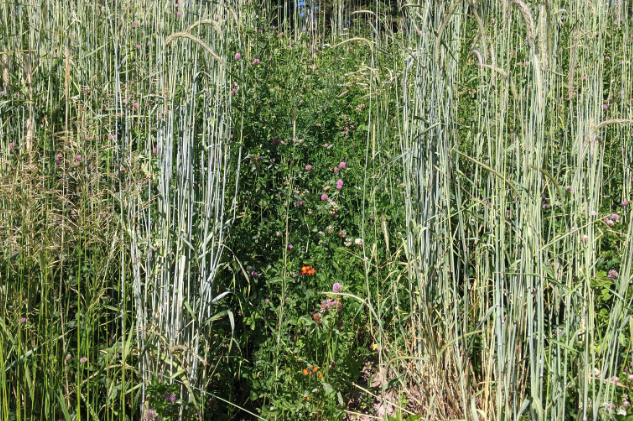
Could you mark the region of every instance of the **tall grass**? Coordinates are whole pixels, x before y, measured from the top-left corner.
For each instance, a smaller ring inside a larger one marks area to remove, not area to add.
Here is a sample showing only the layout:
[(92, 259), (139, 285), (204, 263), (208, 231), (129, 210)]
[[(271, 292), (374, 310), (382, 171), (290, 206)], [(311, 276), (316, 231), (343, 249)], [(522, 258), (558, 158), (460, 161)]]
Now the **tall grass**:
[(416, 342), (412, 343), (416, 382), (425, 390), (429, 416), (504, 419), (599, 419), (624, 402), (620, 396), (615, 397), (616, 381), (602, 381), (626, 372), (630, 296), (630, 236), (625, 232), (617, 249), (621, 265), (607, 295), (614, 298), (609, 314), (599, 313), (596, 281), (611, 228), (601, 220), (606, 215), (629, 212), (619, 204), (629, 198), (630, 178), (614, 179), (608, 174), (610, 165), (628, 165), (630, 118), (631, 67), (628, 58), (630, 9), (605, 2), (545, 2), (537, 6), (514, 0), (510, 2), (420, 2), (406, 7), (410, 40), (403, 89), (407, 198), (407, 246)]
[[(149, 383), (178, 381), (185, 401), (193, 400), (192, 388), (204, 388), (214, 361), (213, 321), (226, 316), (213, 311), (224, 292), (213, 288), (224, 232), (232, 219), (233, 196), (225, 191), (228, 179), (240, 171), (228, 172), (232, 152), (230, 137), (234, 136), (231, 122), (228, 71), (234, 51), (228, 51), (229, 43), (238, 44), (239, 4), (220, 3), (119, 1), (115, 2), (47, 1), (37, 4), (0, 4), (3, 94), (0, 98), (1, 116), (3, 253), (1, 362), (2, 380), (2, 419), (31, 419), (84, 418), (117, 419), (142, 417)], [(190, 403), (199, 412), (205, 407), (198, 402)]]

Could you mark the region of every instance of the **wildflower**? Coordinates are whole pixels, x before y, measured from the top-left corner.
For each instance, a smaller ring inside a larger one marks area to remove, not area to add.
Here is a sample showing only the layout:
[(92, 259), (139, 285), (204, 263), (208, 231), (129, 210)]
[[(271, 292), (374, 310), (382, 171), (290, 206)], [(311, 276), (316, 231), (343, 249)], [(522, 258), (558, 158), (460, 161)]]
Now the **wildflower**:
[(177, 18), (180, 18), (182, 14), (179, 10), (176, 15)]
[(136, 46), (137, 51), (138, 50), (142, 49), (141, 48), (141, 47), (138, 43)]
[(21, 322), (22, 324), (26, 323), (26, 318), (22, 317), (20, 320), (20, 324)]
[(150, 46), (151, 44), (151, 42), (149, 41), (147, 41), (147, 46)]
[(136, 101), (133, 105), (133, 107), (136, 111), (137, 110), (139, 109), (139, 105)]
[(258, 276), (258, 273), (255, 271), (251, 271), (251, 276), (256, 277)]
[(10, 150), (12, 150), (14, 147), (14, 143), (12, 142), (10, 142), (9, 145), (8, 144)]
[(122, 166), (120, 169), (120, 173), (124, 173), (125, 171), (125, 170)]
[(176, 396), (172, 393), (165, 393), (163, 396), (163, 397), (166, 401), (170, 403), (174, 403), (176, 399)]
[(339, 237), (343, 238), (347, 236), (347, 231), (345, 230), (341, 230), (338, 234)]
[(619, 275), (617, 271), (612, 269), (612, 270), (609, 271), (607, 277), (608, 275), (608, 278), (613, 280), (614, 279), (618, 278)]
[(351, 238), (346, 238), (344, 242), (344, 244), (346, 247), (350, 247), (352, 243), (351, 242)]
[(288, 244), (287, 248), (288, 250), (292, 250), (293, 249), (293, 245), (292, 244)]
[(157, 415), (155, 411), (151, 409), (147, 409), (145, 412), (144, 419), (150, 421), (152, 421), (156, 419), (157, 417)]
[(297, 205), (297, 206), (301, 207), (304, 203), (303, 201), (299, 201)]
[(234, 57), (235, 57), (235, 60), (239, 60), (241, 57), (240, 53), (236, 53)]
[(238, 90), (234, 88), (232, 89), (231, 89), (230, 93), (233, 94), (237, 94), (238, 92)]
[(614, 214), (611, 215), (611, 219), (617, 222), (619, 219), (619, 215), (614, 213)]
[(154, 146), (152, 150), (152, 153), (155, 154), (157, 153), (157, 146)]
[(542, 207), (544, 209), (548, 209), (549, 207), (549, 205), (547, 204), (543, 204)]
[(609, 107), (608, 106), (607, 104), (603, 104), (602, 107), (603, 110), (605, 110)]
[(587, 235), (583, 235), (582, 238), (581, 238), (583, 242), (587, 242), (588, 241), (588, 237)]
[(511, 211), (512, 210), (508, 209), (506, 211), (506, 216), (509, 217), (511, 216)]
[(72, 355), (71, 354), (67, 354), (65, 357), (66, 362), (67, 361), (72, 358)]
[(619, 382), (619, 378), (616, 376), (612, 376), (610, 380), (612, 381), (610, 382), (617, 383)]
[(87, 357), (81, 357), (79, 361), (81, 362), (79, 363), (83, 363), (82, 364), (88, 361)]
[(304, 275), (311, 276), (315, 274), (316, 273), (312, 266), (303, 266), (301, 269), (301, 274)]
[(285, 141), (282, 140), (280, 143), (283, 145), (285, 145)]
[(591, 216), (597, 216), (597, 212), (592, 210), (590, 213)]
[(313, 372), (317, 372), (318, 371), (318, 367), (314, 366), (312, 368)]
[(326, 144), (325, 142), (324, 147), (327, 148), (328, 146), (327, 142)]
[(267, 298), (264, 300), (265, 304), (269, 304), (270, 302), (271, 301)]
[(612, 226), (614, 226), (615, 222), (612, 220), (609, 219), (606, 221), (607, 225)]
[(322, 378), (323, 376), (324, 375), (320, 372), (317, 374), (318, 378)]
[(606, 61), (610, 61), (610, 56), (606, 56), (605, 59)]
[(334, 231), (334, 227), (330, 225), (327, 228), (326, 226), (326, 231), (330, 234)]
[(309, 163), (308, 165), (306, 165), (305, 169), (309, 171), (310, 169), (311, 171), (312, 167)]
[(595, 368), (594, 369), (594, 376), (598, 378), (601, 376), (601, 371), (599, 369)]
[(356, 238), (354, 241), (355, 245), (359, 246), (359, 247), (363, 245), (363, 240), (360, 238)]
[(621, 202), (621, 205), (624, 207), (628, 206), (629, 202), (625, 200)]
[(343, 181), (340, 179), (339, 179), (336, 184), (336, 188), (339, 190), (341, 190), (343, 186)]
[(633, 374), (632, 374), (628, 376), (628, 380), (631, 381), (633, 381)]
[(343, 288), (341, 284), (339, 282), (335, 282), (337, 283), (334, 283), (332, 288), (333, 292), (338, 293), (342, 292)]
[(566, 190), (569, 194), (570, 192), (571, 194), (572, 188), (571, 186), (567, 186), (566, 189)]
[(324, 194), (321, 195), (321, 200), (324, 201), (328, 200), (328, 195), (324, 193)]
[(260, 60), (258, 59), (254, 59), (253, 62), (253, 64), (260, 64)]
[(341, 169), (345, 169), (346, 167), (346, 163), (344, 162), (340, 162), (339, 167)]
[(324, 235), (325, 237), (325, 233), (322, 231), (318, 231), (317, 235), (318, 233), (318, 235), (323, 237)]
[(338, 166), (337, 168), (336, 166), (334, 169), (334, 172), (338, 172), (339, 170)]
[(306, 376), (310, 374), (309, 373), (308, 369), (303, 368), (305, 369), (302, 370), (304, 375)]

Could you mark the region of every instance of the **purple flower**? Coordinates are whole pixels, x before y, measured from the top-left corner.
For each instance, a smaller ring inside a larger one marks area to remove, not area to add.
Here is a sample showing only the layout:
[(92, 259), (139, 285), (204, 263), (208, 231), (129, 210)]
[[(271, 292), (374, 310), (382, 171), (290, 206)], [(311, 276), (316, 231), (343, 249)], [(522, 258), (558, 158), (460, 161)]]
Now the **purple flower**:
[(325, 142), (324, 147), (327, 148), (328, 146), (327, 142), (326, 144)]
[(299, 207), (303, 205), (305, 203), (303, 201), (299, 201), (297, 205), (298, 207), (299, 205)]
[(176, 401), (176, 397), (175, 394), (171, 393), (165, 393), (163, 396), (163, 397), (166, 401), (170, 403), (174, 403)]
[(549, 205), (547, 204), (543, 204), (542, 207), (544, 209), (548, 209), (549, 207)]
[(157, 417), (157, 415), (155, 411), (151, 409), (147, 409), (145, 412), (144, 417), (144, 419), (150, 421), (154, 421)]
[(121, 172), (119, 173), (124, 173), (125, 171), (125, 170), (122, 166), (119, 171)]
[(14, 143), (12, 142), (10, 142), (8, 146), (11, 151), (14, 147)]
[(271, 301), (267, 298), (264, 298), (266, 299), (264, 300), (265, 304), (269, 304), (270, 302)]
[(86, 357), (81, 357), (79, 361), (81, 362), (79, 363), (83, 363), (82, 364), (88, 361), (88, 358)]
[(621, 202), (621, 205), (624, 207), (628, 206), (629, 202), (625, 200)]
[(26, 323), (26, 318), (22, 317), (20, 320), (20, 324), (21, 322), (22, 324)]
[(141, 48), (141, 47), (138, 43), (136, 46), (137, 51), (138, 50), (142, 49)]
[(572, 187), (571, 186), (567, 186), (566, 189), (566, 191), (570, 193), (572, 191)]
[(609, 107), (608, 106), (607, 104), (603, 104), (602, 107), (603, 110), (605, 110)]
[(241, 57), (240, 53), (236, 53), (234, 57), (235, 57), (235, 60), (239, 60)]
[(71, 354), (67, 354), (65, 357), (66, 362), (67, 361), (72, 358), (72, 355)]
[(180, 18), (182, 14), (179, 10), (176, 15), (177, 18)]
[(587, 235), (583, 235), (581, 239), (582, 239), (583, 243), (584, 242), (588, 241), (588, 237)]
[(238, 92), (238, 90), (234, 88), (232, 89), (231, 89), (230, 93), (233, 94), (237, 94)]
[(324, 194), (321, 195), (321, 200), (324, 201), (328, 200), (328, 195), (324, 193)]
[(312, 167), (309, 163), (308, 165), (306, 165), (305, 169), (309, 171), (310, 169), (311, 171)]
[(75, 160), (77, 161), (81, 161), (82, 159), (81, 155), (76, 155)]
[(139, 105), (136, 101), (133, 105), (133, 107), (136, 111), (137, 110), (139, 109)]
[(152, 149), (152, 153), (156, 154), (157, 152), (157, 146), (154, 146)]
[(251, 274), (251, 276), (255, 277), (259, 275), (258, 274), (256, 271), (252, 271)]
[(614, 214), (611, 215), (611, 219), (617, 222), (619, 219), (619, 215), (614, 213)]
[(256, 58), (256, 59), (253, 60), (253, 64), (260, 64), (260, 60)]
[(615, 222), (612, 220), (609, 219), (606, 221), (607, 225), (612, 226), (614, 226)]
[(333, 171), (336, 172), (340, 171), (339, 170), (338, 166), (337, 168), (336, 166)]
[(617, 271), (612, 269), (612, 270), (609, 271), (607, 277), (608, 275), (608, 278), (613, 280), (614, 279), (618, 278), (619, 275)]
[(334, 283), (332, 288), (333, 292), (338, 293), (342, 292), (343, 288), (341, 284), (339, 282), (335, 282), (337, 283)]
[(341, 190), (343, 186), (343, 180), (339, 179), (336, 184), (336, 188), (339, 190)]
[(339, 167), (341, 169), (347, 168), (346, 167), (346, 163), (344, 162), (340, 162)]
[(289, 250), (293, 249), (293, 245), (292, 244), (288, 244), (287, 249)]

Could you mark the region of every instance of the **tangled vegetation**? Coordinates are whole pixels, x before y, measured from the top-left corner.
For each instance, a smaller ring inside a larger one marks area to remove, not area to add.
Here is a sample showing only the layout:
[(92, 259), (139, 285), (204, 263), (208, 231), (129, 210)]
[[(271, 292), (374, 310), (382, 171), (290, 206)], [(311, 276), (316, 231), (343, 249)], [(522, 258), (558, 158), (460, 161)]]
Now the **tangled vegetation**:
[(44, 0), (0, 5), (0, 420), (455, 420), (629, 420), (631, 413), (633, 311), (631, 207), (633, 132), (633, 3), (621, 1), (531, 0), (296, 1), (116, 0)]

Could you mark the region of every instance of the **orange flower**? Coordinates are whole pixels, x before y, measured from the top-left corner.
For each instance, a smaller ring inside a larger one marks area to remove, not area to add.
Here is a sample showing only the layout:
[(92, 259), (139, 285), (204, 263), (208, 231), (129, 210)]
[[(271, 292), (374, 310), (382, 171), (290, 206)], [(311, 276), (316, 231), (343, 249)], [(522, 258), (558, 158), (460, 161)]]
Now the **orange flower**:
[(307, 376), (308, 374), (309, 376), (309, 372), (308, 369), (303, 369), (303, 374)]
[(301, 269), (301, 274), (310, 276), (316, 273), (312, 266), (303, 266)]
[(324, 377), (323, 376), (323, 375), (320, 371), (318, 374), (319, 379), (320, 378)]
[(309, 401), (309, 397), (305, 397), (305, 399), (304, 397), (305, 401)]
[(314, 372), (318, 371), (318, 367), (314, 366), (312, 368)]

